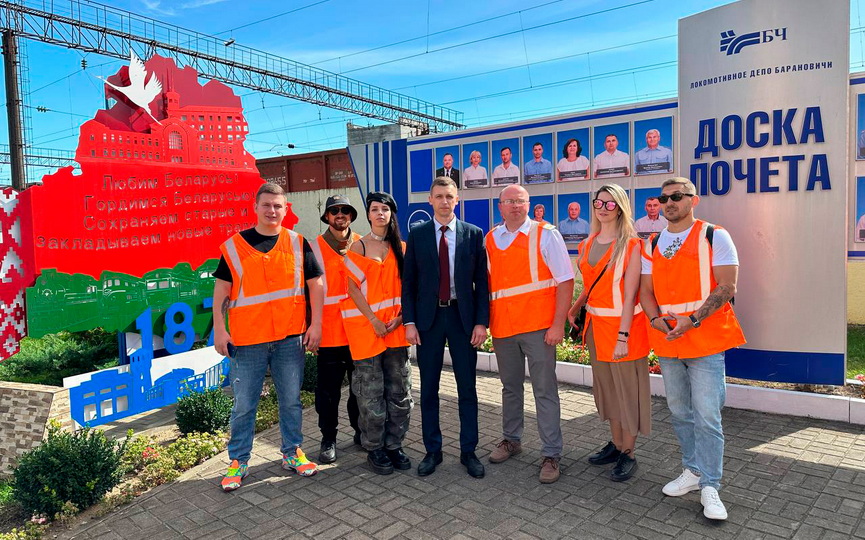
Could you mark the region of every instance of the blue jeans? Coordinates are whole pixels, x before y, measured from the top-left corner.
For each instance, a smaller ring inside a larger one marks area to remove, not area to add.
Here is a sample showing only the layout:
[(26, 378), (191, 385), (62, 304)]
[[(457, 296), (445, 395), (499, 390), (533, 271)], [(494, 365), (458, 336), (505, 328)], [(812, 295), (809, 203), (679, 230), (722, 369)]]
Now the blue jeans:
[(302, 406), (300, 400), (300, 391), (304, 375), (305, 355), (302, 344), (302, 336), (290, 336), (278, 341), (246, 346), (238, 346), (235, 355), (231, 360), (231, 384), (234, 395), (234, 404), (230, 417), (231, 436), (227, 446), (229, 458), (243, 463), (249, 460), (253, 444), (257, 408), (268, 366), (277, 394), (279, 405), (279, 422), (282, 439), (281, 453), (292, 455), (302, 442)]
[(713, 355), (690, 359), (683, 359), (663, 357), (659, 358), (667, 396), (667, 402), (672, 415), (672, 425), (681, 446), (683, 467), (700, 476), (700, 488), (709, 486), (719, 490), (723, 469), (724, 440), (721, 411), (726, 397), (724, 352)]

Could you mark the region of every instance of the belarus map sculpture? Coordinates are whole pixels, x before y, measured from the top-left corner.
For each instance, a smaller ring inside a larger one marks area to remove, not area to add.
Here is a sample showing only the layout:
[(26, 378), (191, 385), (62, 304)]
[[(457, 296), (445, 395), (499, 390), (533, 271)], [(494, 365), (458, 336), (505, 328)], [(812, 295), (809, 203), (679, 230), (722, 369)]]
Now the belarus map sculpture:
[[(228, 363), (210, 350), (191, 365), (179, 365), (168, 357), (155, 359), (153, 343), (163, 343), (169, 355), (189, 351), (195, 339), (212, 335), (211, 299), (218, 247), (229, 235), (254, 225), (253, 198), (262, 181), (253, 158), (243, 147), (248, 131), (239, 97), (227, 86), (214, 80), (200, 85), (195, 69), (177, 67), (172, 60), (153, 55), (145, 64), (131, 51), (129, 64), (105, 80), (105, 93), (117, 102), (81, 126), (76, 158), (81, 170), (77, 176), (69, 166), (43, 178), (43, 183), (18, 194), (7, 188), (0, 197), (1, 254), (0, 272), (0, 360), (17, 353), (23, 336), (26, 304), (27, 336), (36, 337), (62, 330), (77, 331), (95, 328), (141, 334), (142, 347), (131, 354), (129, 365), (67, 379), (74, 418), (79, 424), (95, 425), (174, 402), (181, 394), (219, 385)], [(291, 229), (299, 221), (290, 209), (283, 225)], [(201, 358), (217, 359), (202, 367)]]

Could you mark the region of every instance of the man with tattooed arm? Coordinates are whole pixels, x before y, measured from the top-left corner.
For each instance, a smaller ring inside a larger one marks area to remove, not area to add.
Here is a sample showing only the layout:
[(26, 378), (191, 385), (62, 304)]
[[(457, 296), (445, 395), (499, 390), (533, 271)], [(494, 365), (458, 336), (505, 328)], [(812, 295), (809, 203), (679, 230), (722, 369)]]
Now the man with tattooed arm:
[(709, 519), (726, 520), (727, 511), (718, 494), (722, 474), (724, 441), (721, 412), (725, 399), (725, 351), (745, 343), (745, 339), (732, 308), (732, 300), (736, 290), (738, 267), (737, 251), (728, 232), (719, 227), (694, 218), (694, 210), (700, 201), (693, 183), (685, 178), (671, 178), (662, 183), (662, 193), (658, 198), (669, 225), (658, 234), (645, 241), (643, 253), (640, 298), (643, 309), (650, 320), (649, 341), (660, 361), (673, 427), (681, 446), (683, 471), (679, 477), (665, 485), (662, 490), (667, 496), (681, 496), (700, 489), (704, 515)]

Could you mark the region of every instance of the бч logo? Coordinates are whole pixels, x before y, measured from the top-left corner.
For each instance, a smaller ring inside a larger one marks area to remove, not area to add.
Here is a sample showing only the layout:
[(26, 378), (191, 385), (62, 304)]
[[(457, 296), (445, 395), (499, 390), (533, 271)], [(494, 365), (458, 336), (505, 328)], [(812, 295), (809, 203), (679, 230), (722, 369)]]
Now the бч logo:
[(776, 36), (782, 41), (786, 40), (786, 27), (752, 32), (743, 35), (737, 36), (733, 30), (721, 32), (720, 48), (720, 52), (730, 55), (738, 54), (743, 48), (752, 45), (771, 42)]

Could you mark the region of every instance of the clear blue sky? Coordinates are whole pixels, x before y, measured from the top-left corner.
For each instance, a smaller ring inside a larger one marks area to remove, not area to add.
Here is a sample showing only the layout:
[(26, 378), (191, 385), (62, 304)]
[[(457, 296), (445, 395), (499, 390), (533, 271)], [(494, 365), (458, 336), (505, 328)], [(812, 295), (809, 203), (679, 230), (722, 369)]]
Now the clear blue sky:
[[(248, 0), (116, 0), (111, 5), (168, 23), (242, 44), (462, 111), (466, 125), (477, 126), (638, 101), (671, 97), (676, 94), (677, 19), (729, 2), (717, 0), (619, 0), (610, 1), (540, 0), (532, 4), (518, 0), (468, 2), (455, 0), (392, 0), (359, 2), (355, 0), (292, 0), (288, 2)], [(28, 40), (29, 105), (47, 107), (51, 112), (32, 111), (32, 147), (74, 150), (77, 143), (78, 126), (104, 105), (100, 76), (111, 75), (125, 62)], [(238, 87), (250, 126), (247, 148), (257, 158), (345, 147), (345, 122), (367, 125), (376, 121)], [(851, 0), (851, 71), (859, 71), (864, 66), (862, 0)], [(8, 165), (0, 165), (0, 183), (6, 183), (10, 173)], [(8, 131), (3, 128), (0, 142), (8, 142)], [(87, 70), (81, 69), (81, 58), (87, 59)], [(296, 145), (295, 151), (283, 146), (289, 143)]]

